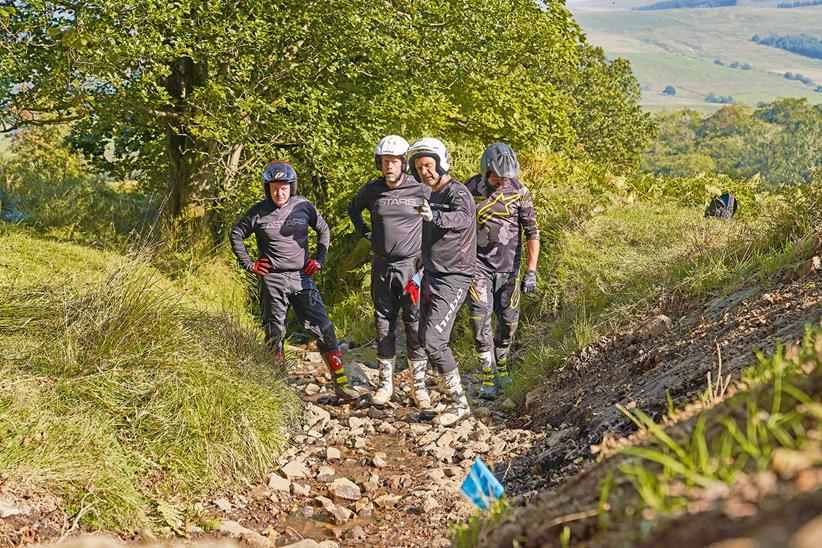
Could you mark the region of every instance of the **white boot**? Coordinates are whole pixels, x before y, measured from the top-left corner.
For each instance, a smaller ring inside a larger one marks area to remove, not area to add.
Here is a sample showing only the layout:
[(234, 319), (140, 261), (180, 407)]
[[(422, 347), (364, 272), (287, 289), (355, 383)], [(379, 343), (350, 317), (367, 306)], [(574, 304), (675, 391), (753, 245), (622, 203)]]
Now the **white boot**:
[(455, 369), (442, 376), (442, 382), (451, 402), (442, 413), (439, 417), (439, 423), (444, 426), (451, 426), (471, 414), (469, 404), (464, 392), (461, 382), (460, 374), (458, 369)]
[(389, 402), (393, 394), (393, 375), (395, 362), (395, 358), (385, 359), (387, 358), (377, 358), (380, 377), (380, 385), (377, 391), (373, 396), (371, 400), (372, 404), (379, 406), (383, 406)]
[(425, 375), (427, 367), (427, 359), (413, 361), (409, 360), (411, 370), (412, 370), (414, 390), (414, 401), (419, 409), (424, 410), (431, 408), (431, 399), (425, 384)]

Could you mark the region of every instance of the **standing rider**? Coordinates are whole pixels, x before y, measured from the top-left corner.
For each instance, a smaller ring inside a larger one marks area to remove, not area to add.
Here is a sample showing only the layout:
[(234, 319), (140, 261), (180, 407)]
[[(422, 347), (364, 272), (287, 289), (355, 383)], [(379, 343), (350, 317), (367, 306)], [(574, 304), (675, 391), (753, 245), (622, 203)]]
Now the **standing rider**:
[[(494, 143), (487, 148), (481, 158), (481, 173), (468, 180), (465, 185), (475, 198), (477, 210), (477, 270), (469, 292), (469, 318), (478, 354), (482, 383), (480, 397), (495, 398), (497, 391), (497, 381), (504, 386), (511, 383), (507, 361), (519, 318), (520, 290), (524, 293), (536, 291), (536, 268), (540, 246), (535, 211), (528, 189), (516, 178), (519, 174), (518, 158), (512, 148), (503, 143)], [(520, 288), (518, 284), (522, 247), (520, 241), (524, 231), (528, 249), (528, 266)], [(491, 316), (497, 317), (492, 339)]]
[[(275, 352), (275, 362), (284, 370), (283, 343), (287, 310), (290, 304), (304, 327), (317, 338), (319, 348), (333, 378), (335, 392), (340, 400), (347, 401), (357, 398), (359, 393), (352, 389), (348, 381), (333, 326), (327, 315), (318, 289), (311, 277), (325, 262), (330, 240), (330, 229), (313, 204), (309, 200), (296, 195), (297, 174), (291, 165), (281, 160), (275, 160), (266, 165), (263, 174), (265, 198), (251, 207), (233, 227), (230, 234), (231, 246), (242, 268), (257, 275), (259, 279), (259, 290), (266, 344)], [(243, 241), (252, 234), (256, 237), (259, 259), (252, 261)], [(309, 252), (309, 226), (318, 234), (317, 255), (311, 259)]]
[[(371, 402), (379, 406), (386, 405), (393, 395), (393, 378), (396, 355), (396, 330), (398, 313), (401, 307), (406, 337), (407, 359), (413, 372), (416, 404), (421, 408), (430, 408), (430, 398), (425, 386), (426, 356), (418, 337), (419, 305), (403, 288), (415, 274), (421, 251), (422, 219), (413, 207), (419, 207), (431, 192), (405, 172), (405, 155), (408, 150), (408, 142), (398, 135), (388, 135), (379, 141), (375, 149), (375, 165), (383, 174), (363, 185), (349, 204), (348, 213), (357, 232), (370, 241), (373, 253), (371, 273), (371, 290), (376, 328), (377, 354), (380, 376), (380, 385)], [(371, 229), (363, 219), (362, 212), (367, 209), (370, 213)]]
[(431, 189), (430, 201), (426, 199), (419, 208), (420, 215), (424, 219), (422, 249), (424, 272), (421, 289), (420, 334), (428, 358), (441, 374), (444, 387), (451, 401), (439, 418), (440, 425), (449, 426), (470, 414), (470, 408), (462, 387), (458, 367), (448, 343), (457, 313), (464, 300), (476, 266), (476, 216), (474, 202), (465, 186), (451, 177), (449, 153), (443, 143), (433, 138), (423, 138), (414, 143), (407, 152), (412, 175)]

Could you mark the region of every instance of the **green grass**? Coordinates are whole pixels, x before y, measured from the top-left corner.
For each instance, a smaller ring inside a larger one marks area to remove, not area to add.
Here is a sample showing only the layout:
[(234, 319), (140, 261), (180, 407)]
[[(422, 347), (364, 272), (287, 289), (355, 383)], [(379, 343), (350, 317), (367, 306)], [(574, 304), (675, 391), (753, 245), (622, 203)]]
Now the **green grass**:
[[(794, 267), (813, 251), (810, 234), (820, 221), (822, 187), (818, 182), (805, 188), (802, 197), (798, 189), (785, 189), (783, 194), (758, 192), (746, 182), (704, 177), (677, 180), (645, 177), (626, 182), (622, 196), (612, 197), (610, 205), (595, 207), (589, 218), (557, 232), (552, 242), (543, 240), (544, 249), (539, 272), (542, 288), (538, 294), (524, 298), (513, 377), (514, 383), (508, 395), (519, 398), (574, 353), (598, 337), (615, 331), (652, 307), (662, 295), (688, 300), (722, 293), (751, 277), (765, 278), (781, 269)], [(733, 190), (738, 196), (747, 195), (748, 210), (729, 223), (703, 219), (704, 204), (714, 183)]]
[[(792, 474), (791, 463), (797, 462), (813, 465), (821, 449), (818, 433), (822, 423), (822, 402), (819, 391), (822, 374), (822, 326), (809, 326), (803, 342), (799, 346), (778, 347), (773, 357), (759, 357), (759, 362), (742, 374), (741, 393), (713, 408), (702, 411), (687, 434), (671, 436), (640, 410), (622, 410), (653, 440), (645, 445), (626, 448), (621, 453), (635, 458), (620, 466), (620, 473), (629, 480), (642, 502), (642, 506), (653, 511), (656, 516), (670, 515), (685, 508), (690, 499), (690, 487), (710, 488), (716, 482), (732, 484), (740, 474), (772, 469), (784, 477)], [(686, 485), (686, 490), (673, 488), (676, 483)]]
[[(704, 102), (704, 96), (712, 91), (717, 95), (731, 95), (737, 100), (754, 106), (759, 102), (766, 102), (782, 97), (807, 97), (811, 103), (822, 103), (822, 93), (814, 92), (814, 87), (785, 79), (782, 75), (788, 71), (805, 75), (822, 85), (822, 63), (783, 51), (755, 44), (749, 39), (754, 35), (812, 33), (822, 26), (822, 9), (783, 10), (761, 6), (636, 12), (616, 9), (612, 6), (598, 6), (595, 11), (588, 2), (569, 5), (576, 19), (586, 32), (589, 42), (604, 48), (609, 58), (622, 57), (629, 60), (642, 88), (642, 103), (648, 110), (672, 110), (684, 107), (712, 110), (718, 107)], [(745, 71), (727, 67), (734, 61), (751, 65), (752, 70)], [(677, 88), (677, 96), (670, 97), (661, 93), (668, 84)], [(726, 66), (719, 66), (713, 63), (719, 58)]]
[(270, 355), (238, 301), (245, 292), (237, 279), (217, 260), (184, 272), (173, 282), (144, 260), (44, 238), (25, 229), (0, 226), (0, 343), (4, 350), (0, 363), (0, 463), (5, 479), (31, 481), (62, 496), (71, 513), (84, 513), (83, 522), (90, 527), (131, 531), (164, 521), (160, 509), (175, 505), (183, 507), (212, 490), (238, 485), (245, 477), (254, 479), (272, 468), (300, 408), (292, 393), (270, 367)]

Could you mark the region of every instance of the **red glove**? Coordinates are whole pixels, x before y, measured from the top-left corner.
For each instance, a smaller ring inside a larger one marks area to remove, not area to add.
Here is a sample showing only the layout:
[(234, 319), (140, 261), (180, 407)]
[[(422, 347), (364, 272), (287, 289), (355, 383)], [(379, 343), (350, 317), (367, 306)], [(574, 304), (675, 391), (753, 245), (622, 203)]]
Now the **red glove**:
[(409, 282), (404, 288), (404, 292), (409, 295), (413, 304), (417, 303), (419, 299), (420, 277), (420, 273), (416, 273)]
[(260, 276), (264, 276), (270, 272), (271, 264), (268, 258), (263, 257), (253, 262), (252, 271), (256, 274)]
[(313, 259), (309, 259), (306, 264), (304, 268), (304, 273), (309, 276), (313, 276), (321, 267), (320, 263)]

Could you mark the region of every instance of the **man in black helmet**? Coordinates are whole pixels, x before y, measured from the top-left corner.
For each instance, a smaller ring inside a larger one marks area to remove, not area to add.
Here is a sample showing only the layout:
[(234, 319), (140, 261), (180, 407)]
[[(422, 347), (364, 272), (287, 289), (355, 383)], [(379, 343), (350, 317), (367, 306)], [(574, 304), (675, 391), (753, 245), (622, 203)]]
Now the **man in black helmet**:
[[(275, 362), (284, 369), (283, 346), (286, 316), (289, 305), (293, 306), (298, 318), (309, 332), (316, 337), (320, 350), (333, 378), (335, 392), (341, 400), (348, 401), (359, 397), (358, 392), (352, 389), (348, 381), (333, 326), (327, 315), (318, 289), (311, 277), (321, 268), (325, 262), (330, 240), (330, 229), (313, 204), (305, 198), (296, 195), (297, 175), (292, 166), (281, 160), (274, 160), (265, 167), (263, 175), (265, 198), (250, 208), (234, 226), (230, 234), (231, 246), (242, 268), (259, 276), (259, 291), (266, 342), (275, 353)], [(252, 234), (256, 237), (259, 259), (252, 261), (243, 241)], [(309, 252), (309, 227), (318, 234), (317, 253), (312, 259)]]
[(431, 364), (437, 369), (450, 400), (449, 404), (439, 416), (439, 423), (448, 427), (470, 414), (470, 408), (462, 386), (458, 367), (448, 343), (458, 310), (464, 301), (476, 266), (476, 216), (473, 200), (464, 185), (451, 177), (449, 153), (443, 143), (435, 138), (422, 138), (410, 146), (408, 153), (409, 166), (414, 177), (431, 189), (430, 199), (423, 202), (418, 209), (424, 221), (423, 228), (422, 253), (424, 269), (420, 294), (420, 336)]
[[(388, 135), (379, 141), (375, 149), (375, 165), (383, 174), (361, 187), (349, 205), (348, 212), (356, 231), (363, 237), (370, 240), (373, 253), (371, 273), (371, 291), (376, 326), (377, 360), (380, 373), (380, 385), (371, 402), (378, 407), (387, 404), (394, 392), (393, 379), (396, 356), (396, 330), (398, 314), (401, 307), (406, 337), (406, 354), (414, 379), (414, 400), (421, 409), (430, 408), (430, 397), (425, 386), (426, 355), (420, 344), (418, 333), (419, 305), (403, 288), (415, 274), (421, 251), (422, 219), (414, 208), (427, 198), (431, 192), (404, 171), (408, 141), (397, 135)], [(366, 224), (361, 214), (365, 209), (370, 212), (371, 228)]]
[[(536, 291), (536, 270), (539, 251), (539, 234), (534, 207), (528, 189), (516, 178), (519, 174), (519, 164), (515, 152), (505, 143), (494, 143), (487, 148), (481, 159), (481, 173), (468, 180), (466, 186), (474, 197), (477, 208), (477, 270), (468, 294), (469, 318), (478, 354), (482, 382), (480, 396), (488, 399), (496, 397), (498, 383), (504, 386), (511, 383), (508, 368), (508, 358), (519, 318), (520, 291), (524, 293)], [(521, 239), (524, 232), (528, 249), (528, 264), (522, 283), (518, 284), (522, 247)], [(492, 337), (492, 317), (497, 318)]]

